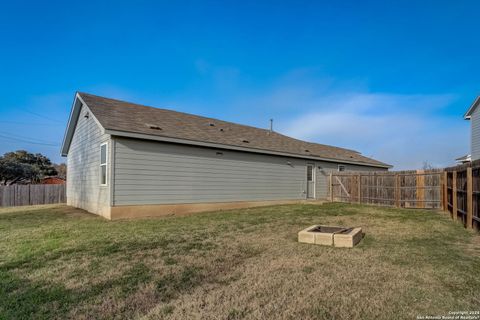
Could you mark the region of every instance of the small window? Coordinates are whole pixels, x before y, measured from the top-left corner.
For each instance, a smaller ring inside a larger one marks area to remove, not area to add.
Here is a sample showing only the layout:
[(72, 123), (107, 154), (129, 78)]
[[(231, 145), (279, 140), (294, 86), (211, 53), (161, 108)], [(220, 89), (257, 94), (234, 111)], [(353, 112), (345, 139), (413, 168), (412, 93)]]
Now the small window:
[(344, 165), (338, 165), (338, 171), (341, 172), (345, 171), (345, 169), (346, 169)]
[(107, 143), (105, 143), (100, 146), (100, 185), (104, 185), (103, 186), (107, 185), (107, 157), (108, 159), (107, 151), (108, 153)]
[(307, 165), (307, 181), (309, 182), (313, 181), (313, 165)]

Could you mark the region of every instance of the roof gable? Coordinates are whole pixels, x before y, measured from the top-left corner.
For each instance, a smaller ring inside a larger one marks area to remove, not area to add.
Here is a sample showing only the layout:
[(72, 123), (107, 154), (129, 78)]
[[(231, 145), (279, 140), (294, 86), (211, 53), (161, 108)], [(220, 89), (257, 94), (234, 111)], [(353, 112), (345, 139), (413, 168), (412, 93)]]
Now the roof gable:
[[(362, 155), (357, 151), (304, 141), (296, 139), (268, 130), (175, 111), (155, 108), (97, 96), (85, 93), (78, 93), (76, 99), (86, 104), (106, 133), (132, 137), (195, 144), (203, 143), (213, 146), (264, 153), (281, 153), (290, 156), (331, 161), (336, 161), (383, 167), (390, 167), (389, 165)], [(69, 125), (75, 115), (73, 109)]]
[[(63, 142), (62, 141), (61, 154), (63, 156), (67, 156), (73, 137), (78, 121), (82, 108), (87, 108), (91, 112), (88, 106), (81, 97), (78, 92), (75, 95), (70, 114), (69, 118), (65, 132)], [(103, 131), (105, 130), (96, 117), (92, 114), (93, 118)]]

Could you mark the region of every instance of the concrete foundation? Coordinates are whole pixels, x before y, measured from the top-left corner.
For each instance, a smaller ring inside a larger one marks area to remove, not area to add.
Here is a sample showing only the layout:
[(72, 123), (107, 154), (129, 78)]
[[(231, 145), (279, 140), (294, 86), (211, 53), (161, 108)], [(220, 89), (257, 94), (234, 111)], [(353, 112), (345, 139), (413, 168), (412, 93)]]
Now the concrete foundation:
[[(91, 213), (99, 214), (109, 220), (154, 217), (179, 216), (211, 211), (247, 208), (276, 205), (305, 203), (312, 204), (322, 204), (324, 201), (304, 200), (275, 200), (271, 201), (259, 201), (237, 202), (226, 202), (204, 203), (180, 204), (150, 205), (118, 206), (104, 208), (100, 211), (95, 211)], [(88, 208), (87, 211), (91, 212)]]

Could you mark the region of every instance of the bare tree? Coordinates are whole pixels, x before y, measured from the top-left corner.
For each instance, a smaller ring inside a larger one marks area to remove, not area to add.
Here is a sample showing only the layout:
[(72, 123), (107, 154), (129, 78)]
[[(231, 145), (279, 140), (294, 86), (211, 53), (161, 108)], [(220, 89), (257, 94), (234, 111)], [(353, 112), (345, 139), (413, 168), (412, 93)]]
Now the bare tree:
[(432, 170), (436, 168), (427, 161), (424, 161), (423, 164), (422, 169), (425, 170)]
[(66, 179), (67, 171), (67, 167), (65, 163), (61, 163), (59, 164), (55, 164), (53, 165), (56, 171), (57, 171), (57, 175), (59, 178)]

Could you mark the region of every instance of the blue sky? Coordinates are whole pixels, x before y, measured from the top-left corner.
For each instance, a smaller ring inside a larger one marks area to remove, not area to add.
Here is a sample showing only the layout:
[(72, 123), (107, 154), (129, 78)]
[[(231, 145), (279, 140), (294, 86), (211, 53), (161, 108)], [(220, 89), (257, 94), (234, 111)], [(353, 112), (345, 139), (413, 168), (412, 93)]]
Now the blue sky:
[(425, 160), (437, 167), (452, 164), (454, 158), (466, 154), (469, 149), (469, 123), (461, 117), (480, 90), (478, 54), (480, 50), (478, 16), (480, 1), (446, 1), (188, 1), (184, 2), (136, 1), (80, 1), (3, 1), (0, 15), (0, 153), (20, 149), (44, 153), (57, 162), (64, 161), (59, 151), (74, 92), (78, 90), (120, 99), (188, 112), (261, 127), (268, 127), (270, 117), (274, 119), (274, 130), (302, 139), (356, 149), (364, 154), (392, 164), (398, 169), (421, 167)]

